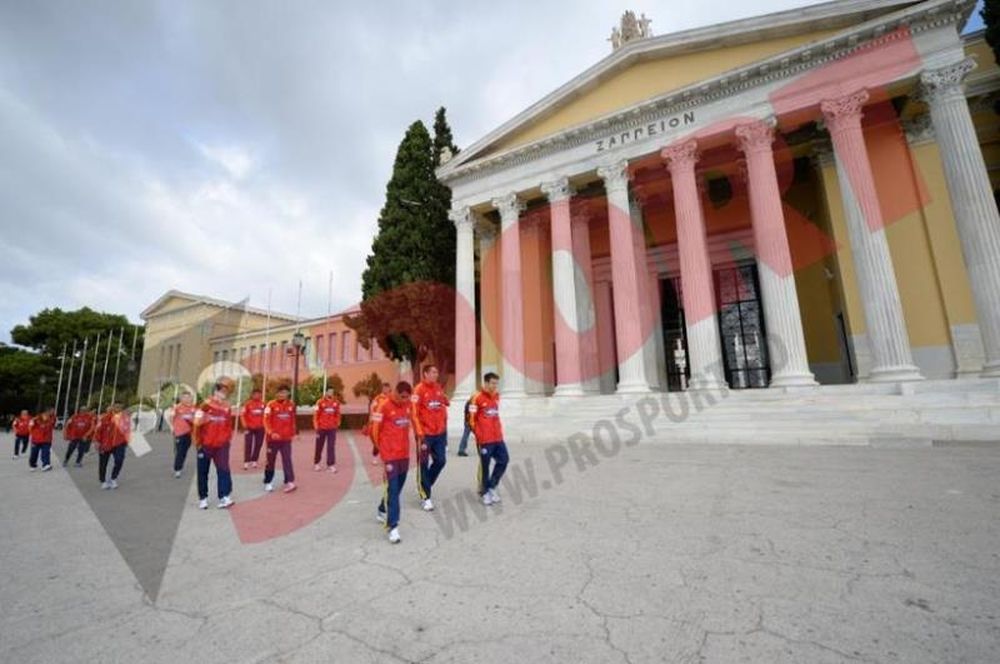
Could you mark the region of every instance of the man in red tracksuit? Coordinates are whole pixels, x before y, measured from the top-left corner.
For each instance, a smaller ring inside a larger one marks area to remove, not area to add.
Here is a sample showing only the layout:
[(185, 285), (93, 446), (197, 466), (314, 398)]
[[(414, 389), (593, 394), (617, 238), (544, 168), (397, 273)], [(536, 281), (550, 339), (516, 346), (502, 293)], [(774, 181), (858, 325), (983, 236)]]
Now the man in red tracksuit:
[(63, 432), (64, 439), (69, 442), (63, 464), (67, 467), (75, 450), (78, 455), (74, 466), (81, 467), (83, 457), (89, 449), (90, 442), (96, 425), (96, 418), (89, 408), (84, 406), (70, 418), (64, 427)]
[(31, 417), (28, 410), (22, 410), (19, 416), (13, 421), (13, 428), (15, 436), (15, 446), (13, 458), (18, 459), (20, 455), (28, 451), (30, 432)]
[(386, 399), (372, 418), (372, 433), (384, 465), (384, 486), (383, 497), (377, 508), (377, 520), (385, 524), (388, 531), (388, 538), (391, 543), (399, 543), (401, 539), (398, 528), (400, 513), (400, 503), (399, 498), (406, 479), (410, 456), (410, 428), (413, 416), (410, 400), (412, 389), (409, 383), (404, 381), (398, 383), (393, 394)]
[[(479, 474), (479, 491), (485, 506), (501, 502), (496, 490), (509, 462), (509, 458), (503, 435), (499, 412), (499, 395), (498, 390), (499, 376), (491, 371), (484, 375), (484, 383), (482, 389), (473, 396), (469, 409), (470, 424), (476, 438), (480, 461)], [(494, 464), (491, 473), (491, 460)]]
[[(95, 437), (99, 447), (99, 479), (103, 489), (118, 489), (117, 479), (122, 469), (126, 451), (130, 439), (131, 425), (131, 419), (128, 414), (123, 413), (121, 404), (112, 403), (107, 412), (102, 415), (98, 422)], [(107, 481), (107, 465), (111, 457), (115, 458), (111, 475), (111, 479)]]
[(320, 463), (322, 457), (324, 442), (326, 446), (327, 468), (331, 473), (336, 473), (336, 456), (335, 447), (337, 431), (341, 422), (341, 405), (332, 388), (328, 388), (323, 396), (315, 405), (313, 415), (313, 424), (316, 435), (314, 458), (314, 470), (319, 471), (323, 469)]
[(373, 465), (378, 465), (379, 461), (378, 456), (377, 442), (372, 433), (372, 427), (374, 416), (387, 399), (389, 399), (392, 392), (391, 385), (385, 381), (382, 385), (382, 389), (381, 393), (375, 396), (370, 405), (369, 416), (368, 420), (362, 430), (362, 433), (370, 438), (372, 442), (372, 447)]
[(37, 468), (38, 460), (41, 455), (42, 472), (51, 470), (50, 456), (55, 422), (55, 411), (50, 408), (30, 420), (30, 430), (31, 448), (29, 460), (30, 471), (34, 472)]
[(197, 449), (197, 480), (199, 499), (198, 507), (203, 510), (208, 508), (208, 479), (211, 464), (216, 466), (217, 479), (218, 509), (230, 508), (236, 502), (231, 498), (232, 482), (229, 457), (231, 441), (233, 433), (233, 411), (227, 399), (233, 388), (233, 380), (224, 376), (215, 382), (213, 395), (199, 406), (195, 414), (192, 437)]
[(264, 422), (267, 444), (267, 452), (264, 479), (264, 489), (268, 492), (273, 491), (273, 481), (277, 454), (281, 454), (285, 485), (282, 492), (289, 493), (296, 490), (291, 446), (296, 433), (296, 406), (289, 398), (289, 388), (284, 386), (278, 389), (277, 397), (266, 405), (264, 413)]
[(264, 425), (264, 410), (266, 405), (263, 400), (261, 390), (254, 389), (251, 393), (250, 399), (243, 404), (240, 415), (240, 422), (245, 432), (244, 439), (244, 469), (257, 468), (260, 453), (263, 443), (265, 434)]
[(438, 380), (439, 372), (435, 365), (426, 365), (422, 371), (422, 381), (416, 387), (411, 398), (417, 443), (418, 468), (417, 487), (424, 511), (434, 510), (431, 496), (432, 488), (446, 463), (447, 431), (447, 410), (450, 402)]

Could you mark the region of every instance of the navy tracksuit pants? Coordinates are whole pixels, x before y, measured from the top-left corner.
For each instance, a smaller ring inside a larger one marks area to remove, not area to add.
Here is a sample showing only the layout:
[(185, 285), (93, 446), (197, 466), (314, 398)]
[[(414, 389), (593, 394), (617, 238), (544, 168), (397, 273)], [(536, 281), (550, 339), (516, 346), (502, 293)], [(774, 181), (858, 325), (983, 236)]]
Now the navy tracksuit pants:
[(422, 499), (430, 499), (432, 488), (446, 463), (447, 433), (424, 436), (424, 449), (418, 450), (418, 493)]
[(479, 471), (480, 495), (485, 494), (487, 490), (494, 489), (498, 486), (509, 462), (509, 457), (506, 444), (502, 441), (479, 446), (480, 467)]
[(398, 526), (400, 515), (400, 496), (408, 474), (409, 458), (400, 460), (388, 461), (384, 463), (384, 490), (383, 497), (378, 507), (379, 512), (387, 515), (386, 525), (389, 530)]

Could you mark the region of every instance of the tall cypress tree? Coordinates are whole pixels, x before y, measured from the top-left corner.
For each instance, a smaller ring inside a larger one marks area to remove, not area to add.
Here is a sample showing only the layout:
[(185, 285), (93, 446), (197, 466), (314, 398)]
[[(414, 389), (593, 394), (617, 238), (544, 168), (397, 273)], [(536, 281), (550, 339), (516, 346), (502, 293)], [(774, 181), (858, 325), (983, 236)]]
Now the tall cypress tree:
[(437, 116), (433, 141), (423, 122), (415, 121), (408, 129), (398, 149), (391, 178), (386, 188), (386, 199), (378, 220), (378, 228), (362, 279), (362, 297), (361, 314), (346, 321), (357, 331), (362, 344), (373, 337), (390, 357), (416, 363), (432, 352), (439, 363), (446, 363), (453, 347), (455, 230), (448, 216), (451, 192), (437, 180), (434, 171), (439, 162), (437, 144), (452, 146), (451, 134), (441, 108)]
[(447, 147), (453, 156), (458, 154), (459, 150), (458, 146), (454, 144), (452, 133), (446, 118), (446, 108), (440, 107), (435, 114), (434, 129), (434, 150), (435, 166), (440, 166), (442, 151)]

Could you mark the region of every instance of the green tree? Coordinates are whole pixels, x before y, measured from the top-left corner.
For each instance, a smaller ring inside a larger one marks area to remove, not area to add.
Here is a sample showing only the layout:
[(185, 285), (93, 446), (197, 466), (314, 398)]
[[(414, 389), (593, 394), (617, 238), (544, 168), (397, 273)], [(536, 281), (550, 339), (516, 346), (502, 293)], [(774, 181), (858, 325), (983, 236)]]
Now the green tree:
[(459, 147), (454, 143), (451, 129), (446, 118), (446, 109), (441, 106), (435, 114), (433, 147), (434, 151), (435, 166), (441, 166), (443, 152), (446, 147), (453, 157), (459, 153)]
[(370, 375), (359, 381), (353, 386), (352, 391), (355, 397), (366, 397), (369, 405), (369, 410), (372, 401), (381, 391), (383, 380), (376, 372), (372, 372)]
[[(374, 338), (390, 358), (418, 363), (429, 353), (439, 358), (451, 357), (439, 344), (452, 345), (454, 332), (454, 297), (443, 311), (435, 305), (442, 299), (433, 291), (436, 285), (454, 289), (455, 229), (448, 217), (451, 201), (450, 190), (437, 180), (434, 171), (440, 160), (440, 148), (454, 146), (443, 108), (437, 113), (433, 140), (422, 122), (416, 121), (408, 129), (398, 149), (391, 178), (386, 188), (386, 199), (378, 220), (378, 228), (362, 279), (362, 301), (360, 314), (347, 319), (347, 324), (358, 332), (358, 338), (366, 349)], [(441, 321), (450, 332), (440, 335)], [(404, 288), (413, 284), (425, 285), (417, 288)]]
[[(0, 343), (0, 414), (15, 413), (23, 409), (34, 410), (39, 399), (39, 392), (41, 389), (43, 406), (51, 405), (54, 397), (57, 372), (52, 369), (41, 354), (27, 351)], [(38, 381), (43, 375), (46, 380), (44, 385)]]
[[(297, 405), (312, 406), (323, 396), (323, 376), (313, 376), (300, 383), (296, 395)], [(338, 374), (334, 373), (327, 376), (327, 387), (332, 388), (337, 399), (343, 402), (344, 398), (343, 396), (345, 387), (342, 379)]]

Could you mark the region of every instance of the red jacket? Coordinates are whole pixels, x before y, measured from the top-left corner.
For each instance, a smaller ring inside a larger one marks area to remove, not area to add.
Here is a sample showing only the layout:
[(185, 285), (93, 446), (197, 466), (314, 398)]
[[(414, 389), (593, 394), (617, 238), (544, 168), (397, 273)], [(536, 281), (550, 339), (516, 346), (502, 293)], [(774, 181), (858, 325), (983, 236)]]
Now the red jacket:
[(64, 439), (72, 441), (75, 440), (86, 440), (92, 435), (96, 419), (92, 413), (75, 413), (66, 424), (63, 431)]
[(316, 403), (314, 413), (314, 425), (317, 430), (326, 430), (339, 428), (341, 421), (341, 403), (335, 398), (329, 398), (323, 397)]
[(223, 447), (231, 442), (233, 430), (232, 410), (228, 402), (218, 399), (213, 396), (201, 404), (195, 414), (195, 422), (198, 427), (197, 440), (200, 446), (215, 449)]
[(187, 405), (183, 403), (179, 403), (174, 408), (172, 422), (172, 430), (175, 436), (183, 436), (192, 432), (193, 424), (198, 408), (193, 405)]
[(423, 381), (416, 386), (411, 397), (414, 413), (414, 419), (417, 436), (423, 436), (428, 435), (432, 436), (445, 433), (447, 425), (447, 408), (450, 402), (439, 382)]
[(498, 443), (503, 441), (503, 434), (499, 411), (499, 393), (494, 394), (481, 390), (473, 396), (469, 409), (469, 418), (478, 446)]
[(13, 427), (16, 436), (28, 436), (30, 433), (30, 426), (32, 419), (30, 416), (18, 416), (14, 421)]
[(109, 452), (117, 447), (128, 444), (130, 437), (131, 418), (126, 412), (115, 413), (107, 412), (102, 415), (98, 421), (94, 437), (99, 446), (99, 452)]
[(55, 420), (53, 417), (44, 418), (40, 416), (30, 419), (30, 435), (31, 443), (35, 445), (52, 443)]
[(265, 403), (259, 399), (251, 399), (244, 403), (241, 413), (241, 423), (245, 429), (260, 429), (264, 427), (264, 415)]
[(410, 441), (410, 427), (412, 419), (412, 412), (409, 404), (397, 402), (395, 398), (387, 398), (372, 417), (372, 437), (378, 448), (380, 456), (384, 462), (409, 459)]
[(296, 432), (296, 408), (294, 403), (289, 399), (282, 401), (275, 399), (268, 403), (264, 411), (264, 423), (269, 435), (268, 440), (279, 442), (294, 440)]

